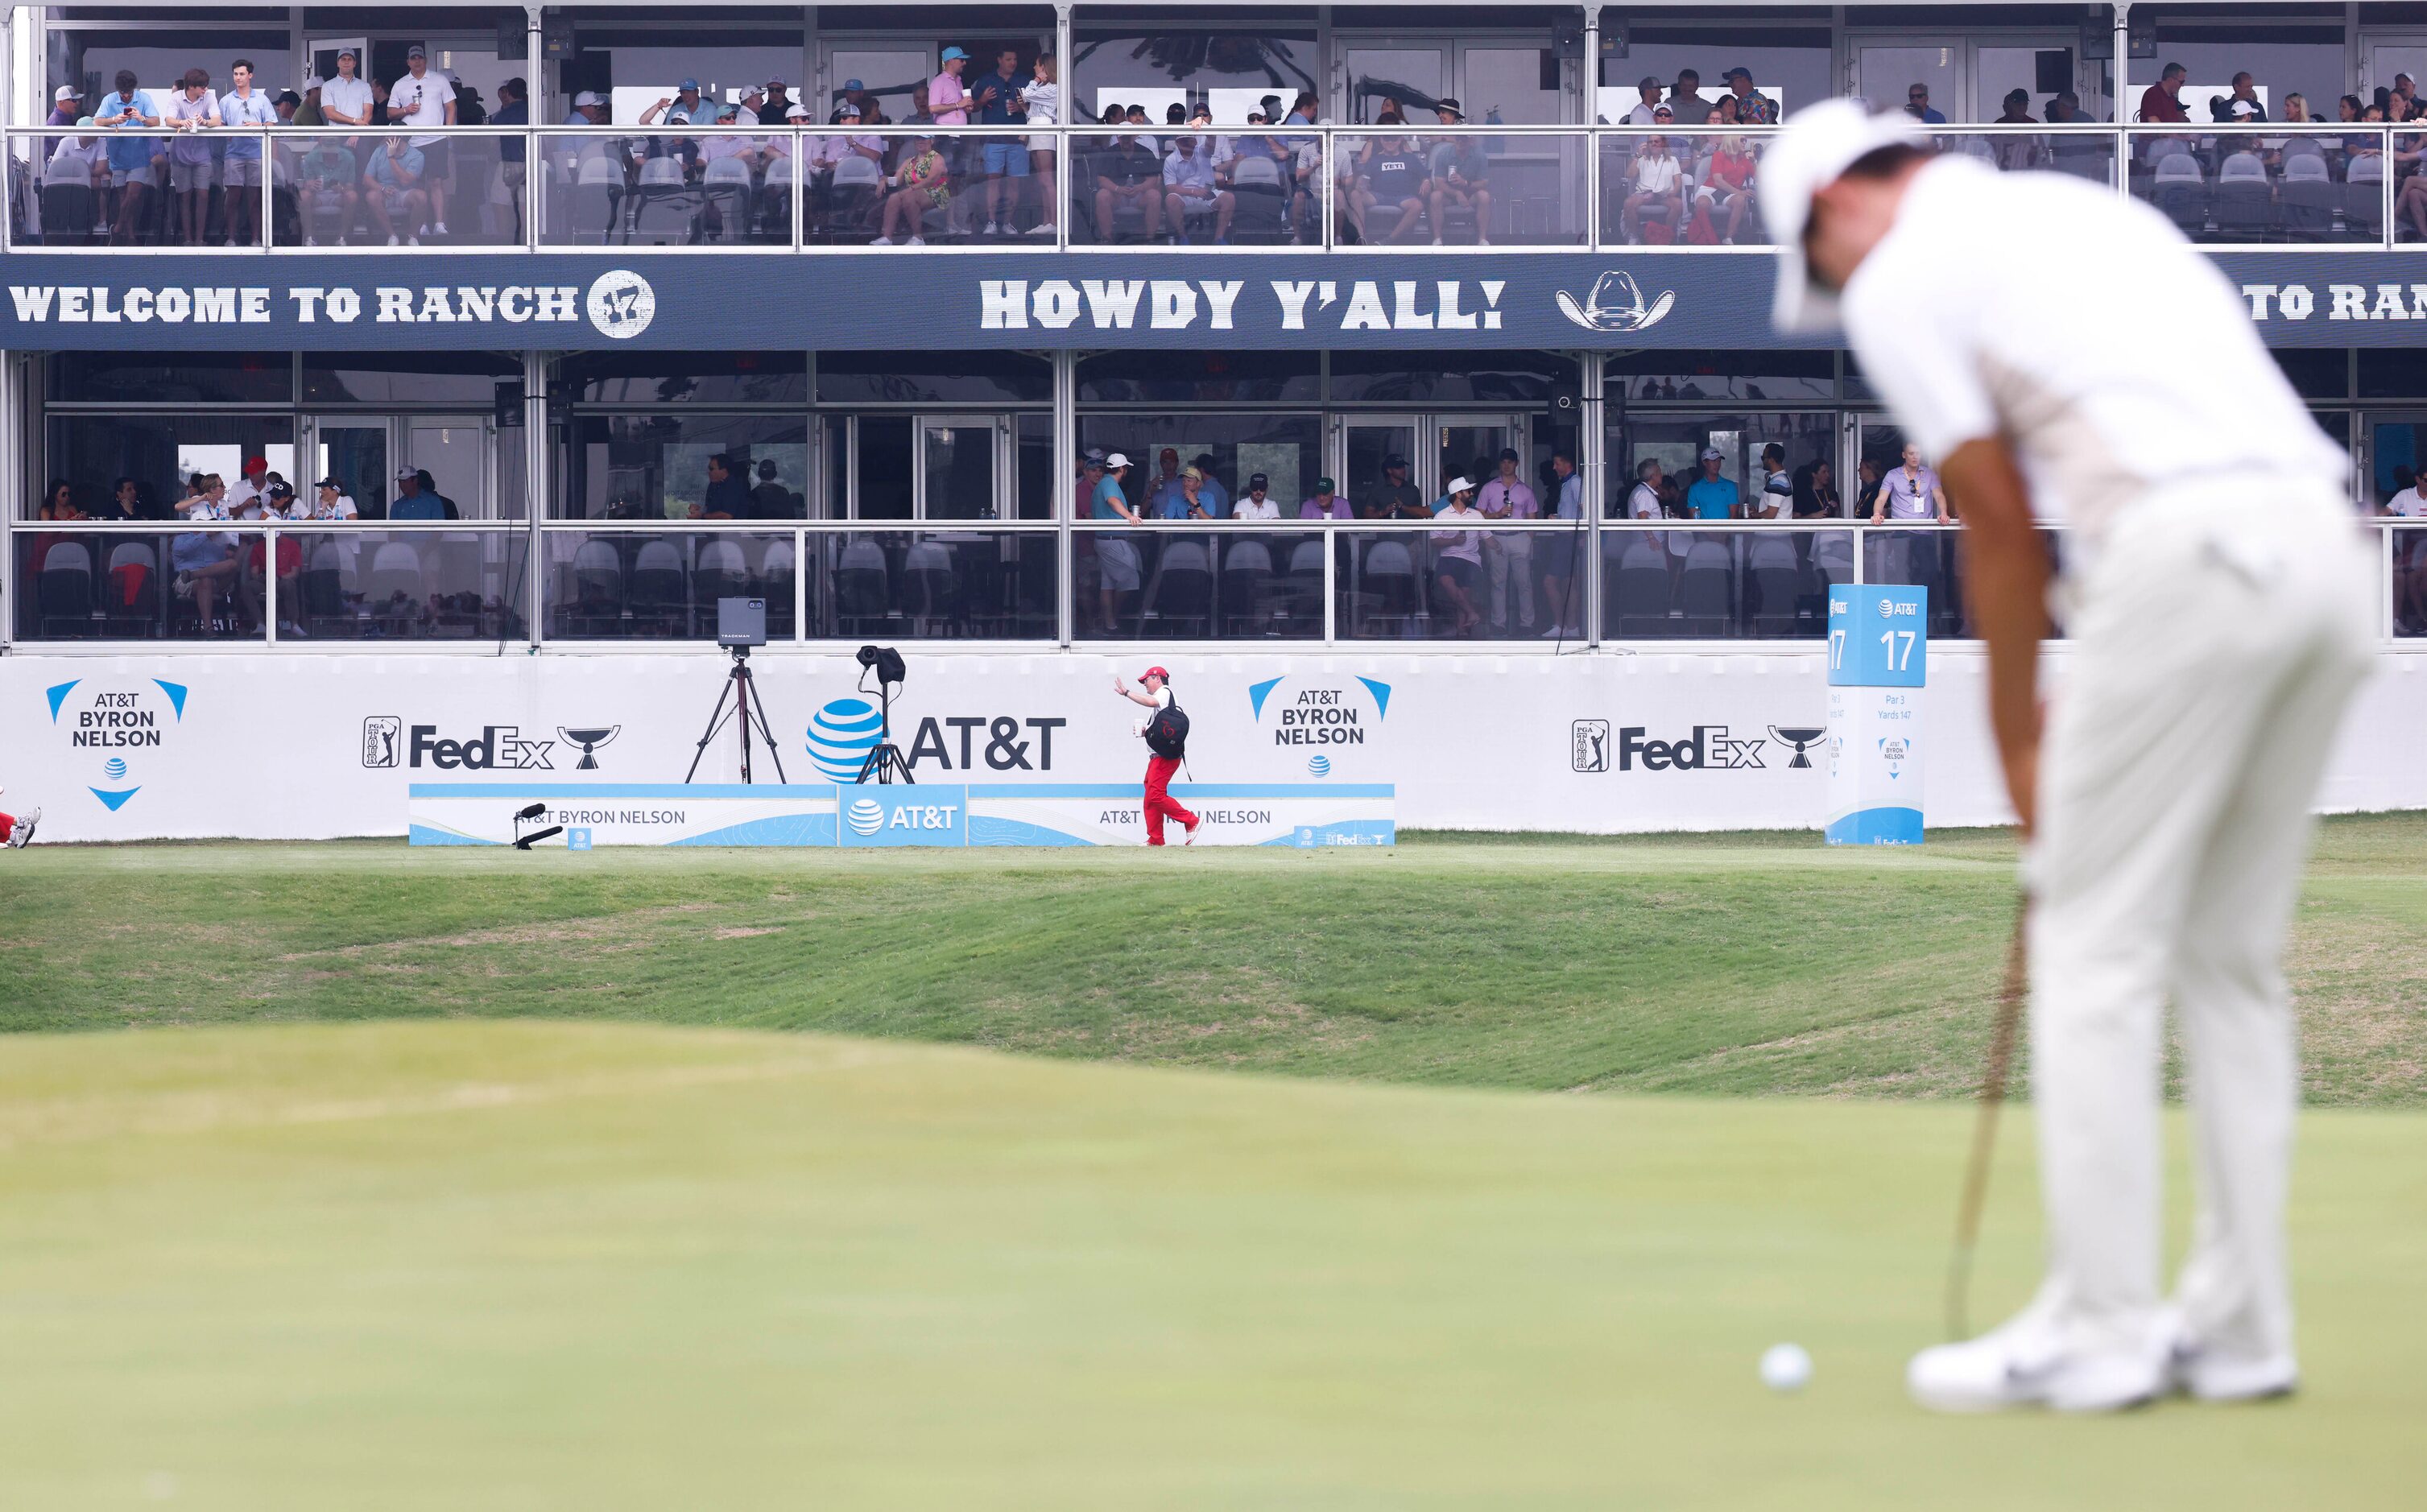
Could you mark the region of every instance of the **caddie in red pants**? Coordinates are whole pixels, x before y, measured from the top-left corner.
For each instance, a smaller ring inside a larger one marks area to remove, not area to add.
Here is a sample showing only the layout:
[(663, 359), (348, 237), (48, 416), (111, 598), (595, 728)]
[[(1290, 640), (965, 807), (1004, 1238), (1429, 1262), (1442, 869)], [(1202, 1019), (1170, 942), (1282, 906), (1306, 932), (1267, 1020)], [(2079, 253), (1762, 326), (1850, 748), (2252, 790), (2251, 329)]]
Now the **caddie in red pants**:
[(1185, 843), (1193, 844), (1201, 821), (1169, 796), (1168, 784), (1183, 759), (1188, 724), (1185, 714), (1177, 707), (1169, 687), (1169, 675), (1162, 666), (1154, 666), (1142, 675), (1140, 687), (1132, 691), (1117, 675), (1115, 679), (1115, 691), (1149, 709), (1149, 715), (1134, 726), (1137, 734), (1148, 741), (1151, 752), (1145, 777), (1143, 812), (1148, 846), (1165, 845), (1165, 819), (1174, 819), (1185, 828)]
[[(0, 811), (0, 848), (23, 848), (31, 841), (41, 816), (40, 808), (28, 809), (21, 819)], [(1194, 822), (1193, 818), (1190, 821), (1193, 830)], [(1153, 785), (1150, 778), (1150, 790)]]

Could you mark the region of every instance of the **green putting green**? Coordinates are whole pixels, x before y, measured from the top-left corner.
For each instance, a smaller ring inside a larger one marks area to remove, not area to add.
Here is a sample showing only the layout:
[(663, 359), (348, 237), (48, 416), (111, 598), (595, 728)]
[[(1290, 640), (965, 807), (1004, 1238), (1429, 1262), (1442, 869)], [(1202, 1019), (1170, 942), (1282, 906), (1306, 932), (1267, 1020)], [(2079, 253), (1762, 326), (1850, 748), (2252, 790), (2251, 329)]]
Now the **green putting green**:
[[(2416, 1504), (2427, 1223), (2427, 1116), (2338, 1110), (2307, 1116), (2294, 1218), (2308, 1390), (2292, 1403), (2230, 1409), (2173, 1403), (2123, 1420), (1930, 1419), (1902, 1401), (1901, 1359), (1938, 1334), (1940, 1285), (1968, 1110), (1944, 1102), (1645, 1098), (1376, 1086), (1022, 1058), (907, 1042), (625, 1025), (452, 1021), (13, 1037), (0, 1053), (0, 1506), (50, 1509), (163, 1504), (230, 1509), (1442, 1507), (2386, 1507)], [(1990, 1215), (1977, 1307), (1991, 1316), (2018, 1301), (2034, 1268), (2028, 1115), (2013, 1117)], [(1808, 1346), (1817, 1374), (1803, 1395), (1775, 1398), (1756, 1382), (1756, 1357), (1780, 1339)]]

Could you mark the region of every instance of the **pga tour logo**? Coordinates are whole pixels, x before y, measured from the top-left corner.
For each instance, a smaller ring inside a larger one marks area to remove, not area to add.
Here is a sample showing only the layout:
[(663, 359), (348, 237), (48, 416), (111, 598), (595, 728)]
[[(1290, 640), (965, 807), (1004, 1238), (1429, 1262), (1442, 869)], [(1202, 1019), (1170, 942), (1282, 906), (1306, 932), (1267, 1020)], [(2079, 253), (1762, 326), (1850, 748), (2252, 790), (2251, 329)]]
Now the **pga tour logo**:
[(653, 287), (643, 276), (627, 269), (613, 269), (600, 275), (588, 291), (586, 308), (589, 320), (599, 333), (614, 340), (629, 339), (643, 333), (653, 321), (656, 306)]

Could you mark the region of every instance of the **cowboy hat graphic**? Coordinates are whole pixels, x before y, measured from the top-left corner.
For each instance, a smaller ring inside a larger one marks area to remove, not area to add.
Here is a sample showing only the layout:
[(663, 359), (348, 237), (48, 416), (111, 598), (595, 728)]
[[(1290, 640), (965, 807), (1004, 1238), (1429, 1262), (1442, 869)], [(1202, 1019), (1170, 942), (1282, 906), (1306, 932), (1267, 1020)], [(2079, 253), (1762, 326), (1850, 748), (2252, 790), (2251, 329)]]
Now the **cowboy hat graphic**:
[(1647, 308), (1643, 293), (1632, 275), (1621, 269), (1603, 272), (1583, 305), (1565, 290), (1556, 291), (1556, 301), (1566, 317), (1580, 327), (1598, 332), (1623, 333), (1644, 330), (1665, 318), (1675, 300), (1674, 290), (1665, 291)]

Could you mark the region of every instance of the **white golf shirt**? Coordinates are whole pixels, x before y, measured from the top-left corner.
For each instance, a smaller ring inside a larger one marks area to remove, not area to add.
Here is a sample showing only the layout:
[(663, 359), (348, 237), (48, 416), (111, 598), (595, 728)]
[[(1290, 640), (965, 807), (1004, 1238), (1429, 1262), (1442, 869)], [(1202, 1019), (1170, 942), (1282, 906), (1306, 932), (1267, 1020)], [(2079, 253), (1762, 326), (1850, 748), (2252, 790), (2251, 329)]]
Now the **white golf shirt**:
[(361, 123), (367, 123), (374, 101), (371, 83), (358, 74), (354, 77), (334, 76), (321, 84), (321, 106), (324, 118), (331, 125), (345, 124), (328, 117), (332, 110), (340, 112)]
[[(1914, 179), (1893, 228), (1860, 265), (1842, 296), (1843, 323), (1865, 372), (1927, 457), (1946, 458), (1966, 442), (2001, 432), (2012, 446), (2041, 516), (2070, 519), (2095, 546), (2122, 508), (2158, 492), (2240, 478), (2311, 479), (2339, 489), (2348, 464), (2318, 428), (2254, 331), (2248, 305), (2228, 279), (2153, 208), (2061, 173), (2000, 171), (1953, 156), (1929, 165)], [(2069, 264), (2016, 227), (2062, 227), (2068, 246), (2097, 249), (2098, 276), (2066, 276)]]
[(2392, 515), (2412, 518), (2427, 518), (2427, 496), (2423, 496), (2419, 488), (2414, 485), (2395, 494), (2387, 501), (2386, 508)]
[[(408, 72), (391, 85), (388, 103), (390, 122), (419, 127), (442, 127), (447, 124), (446, 106), (456, 99), (454, 90), (444, 76), (433, 71), (426, 73), (417, 78)], [(435, 135), (414, 135), (410, 145), (419, 149), (445, 139)]]

